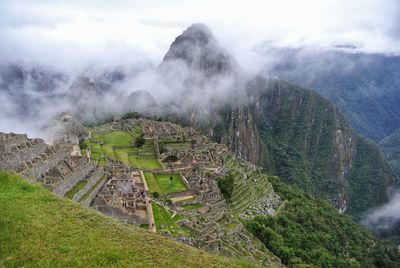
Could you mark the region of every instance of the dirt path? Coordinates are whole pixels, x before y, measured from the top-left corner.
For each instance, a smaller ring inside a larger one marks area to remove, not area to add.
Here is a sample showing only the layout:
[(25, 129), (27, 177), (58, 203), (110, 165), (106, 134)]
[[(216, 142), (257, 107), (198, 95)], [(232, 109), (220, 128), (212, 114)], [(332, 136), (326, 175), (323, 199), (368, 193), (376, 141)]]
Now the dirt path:
[[(148, 220), (148, 226), (149, 224), (148, 230), (151, 232), (156, 233), (156, 227), (155, 223), (154, 216), (151, 203), (152, 201), (150, 197), (148, 196), (146, 199), (146, 208)], [(148, 192), (148, 188), (146, 180), (142, 170), (138, 170), (140, 171), (140, 174), (144, 184), (145, 191)]]
[(151, 204), (152, 200), (148, 197), (147, 196), (146, 204), (146, 208), (148, 215), (148, 226), (149, 224), (148, 230), (151, 232), (156, 233), (156, 226), (153, 213), (152, 206)]
[(173, 203), (185, 200), (194, 198), (194, 196), (192, 195), (186, 195), (184, 196), (172, 197), (171, 199)]

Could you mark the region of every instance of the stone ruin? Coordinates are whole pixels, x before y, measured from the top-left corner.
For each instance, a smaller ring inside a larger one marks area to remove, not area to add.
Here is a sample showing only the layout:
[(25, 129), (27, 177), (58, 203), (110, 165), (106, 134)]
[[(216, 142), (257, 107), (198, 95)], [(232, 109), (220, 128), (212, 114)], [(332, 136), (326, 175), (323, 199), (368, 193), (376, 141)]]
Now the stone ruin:
[[(178, 169), (188, 167), (197, 166), (211, 168), (217, 168), (223, 164), (223, 160), (228, 152), (227, 148), (224, 146), (218, 146), (213, 143), (206, 143), (202, 144), (196, 144), (195, 146), (191, 145), (184, 146), (180, 144), (168, 144), (162, 145), (163, 151), (160, 155), (160, 160), (171, 168)], [(171, 157), (175, 159), (175, 161), (170, 161)]]
[[(235, 257), (244, 257), (261, 260), (268, 258), (265, 247), (259, 242), (254, 245), (254, 237), (244, 229), (243, 223), (231, 215), (226, 202), (219, 189), (216, 181), (217, 177), (226, 175), (228, 170), (223, 163), (229, 152), (225, 145), (213, 143), (191, 128), (182, 128), (171, 123), (142, 120), (143, 130), (145, 138), (154, 140), (157, 155), (167, 171), (174, 172), (179, 172), (188, 189), (186, 195), (195, 197), (188, 200), (172, 197), (172, 204), (163, 204), (171, 210), (185, 217), (177, 223), (191, 230), (192, 237), (181, 236), (177, 240), (220, 254)], [(182, 206), (192, 204), (201, 204), (200, 208), (185, 210)], [(231, 251), (233, 246), (236, 251)], [(230, 230), (229, 226), (233, 226)]]
[(169, 122), (158, 122), (147, 120), (143, 120), (142, 119), (144, 138), (152, 139), (150, 138), (162, 139), (172, 141), (185, 141), (185, 137), (186, 137), (188, 133), (181, 128)]
[(149, 224), (149, 227), (154, 227), (154, 220), (152, 220), (152, 213), (150, 208), (151, 204), (148, 195), (148, 189), (142, 172), (127, 166), (117, 161), (107, 161), (106, 170), (106, 181), (102, 189), (96, 197), (93, 205), (96, 209), (104, 214), (135, 224)]
[(61, 141), (54, 145), (49, 145), (40, 139), (29, 139), (26, 134), (0, 133), (0, 146), (1, 150), (0, 157), (0, 167), (4, 169), (13, 170), (32, 182), (41, 182), (45, 187), (59, 195), (64, 195), (76, 185), (80, 181), (86, 178), (90, 178), (96, 168), (95, 164), (91, 163), (88, 158), (80, 156), (74, 156), (70, 154), (73, 152), (73, 144)]

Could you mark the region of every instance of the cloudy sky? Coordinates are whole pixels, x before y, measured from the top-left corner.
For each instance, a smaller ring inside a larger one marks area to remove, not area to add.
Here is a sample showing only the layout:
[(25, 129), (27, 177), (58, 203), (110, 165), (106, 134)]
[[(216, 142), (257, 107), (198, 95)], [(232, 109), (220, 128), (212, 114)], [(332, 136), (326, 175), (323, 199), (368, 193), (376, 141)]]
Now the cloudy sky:
[(209, 25), (223, 46), (227, 47), (240, 61), (251, 65), (249, 59), (257, 58), (254, 54), (255, 48), (263, 44), (272, 44), (280, 46), (314, 46), (324, 48), (336, 45), (356, 45), (361, 51), (384, 53), (400, 53), (400, 2), (396, 0), (291, 0), (261, 0), (213, 1), (209, 0), (193, 1), (174, 0), (168, 1), (155, 0), (137, 1), (120, 0), (108, 1), (94, 0), (90, 1), (18, 0), (1, 0), (0, 5), (0, 60), (23, 60), (69, 66), (100, 58), (104, 61), (127, 61), (136, 60), (156, 63), (160, 62), (170, 43), (186, 28), (193, 23), (202, 22)]

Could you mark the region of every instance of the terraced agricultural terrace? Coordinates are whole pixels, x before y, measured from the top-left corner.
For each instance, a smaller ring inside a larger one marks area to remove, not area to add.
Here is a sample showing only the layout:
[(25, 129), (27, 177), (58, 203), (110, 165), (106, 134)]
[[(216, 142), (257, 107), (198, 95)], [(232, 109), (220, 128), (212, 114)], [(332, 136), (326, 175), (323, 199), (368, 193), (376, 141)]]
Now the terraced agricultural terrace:
[(161, 165), (155, 155), (153, 142), (150, 140), (145, 140), (143, 145), (141, 145), (139, 149), (134, 147), (133, 141), (141, 136), (141, 128), (137, 127), (130, 131), (113, 130), (109, 129), (105, 126), (94, 128), (89, 139), (84, 142), (84, 145), (91, 150), (91, 158), (98, 161), (100, 164), (104, 164), (107, 157), (118, 160), (128, 165), (146, 170), (161, 168)]

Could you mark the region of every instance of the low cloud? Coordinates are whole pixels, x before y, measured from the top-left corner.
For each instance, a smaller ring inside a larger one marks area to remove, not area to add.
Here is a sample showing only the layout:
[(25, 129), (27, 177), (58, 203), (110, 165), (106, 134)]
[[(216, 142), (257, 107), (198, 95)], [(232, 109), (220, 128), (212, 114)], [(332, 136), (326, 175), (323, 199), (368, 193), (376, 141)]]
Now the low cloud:
[[(38, 124), (65, 110), (74, 112), (90, 121), (112, 114), (127, 111), (140, 96), (134, 91), (148, 91), (158, 106), (136, 105), (143, 112), (156, 112), (160, 109), (176, 112), (184, 112), (195, 104), (206, 114), (209, 100), (216, 102), (226, 96), (226, 91), (236, 87), (238, 81), (228, 75), (212, 79), (201, 77), (193, 77), (192, 73), (178, 62), (169, 68), (176, 71), (170, 75), (160, 74), (158, 67), (171, 43), (186, 28), (196, 22), (202, 22), (210, 26), (221, 45), (235, 57), (244, 72), (254, 73), (277, 60), (262, 48), (267, 44), (277, 47), (305, 47), (323, 49), (339, 45), (355, 45), (360, 52), (399, 53), (400, 34), (398, 24), (400, 17), (399, 3), (395, 0), (364, 0), (342, 1), (332, 0), (324, 1), (310, 0), (298, 2), (286, 0), (280, 1), (243, 0), (235, 1), (188, 1), (174, 0), (168, 2), (157, 0), (143, 2), (122, 0), (112, 1), (71, 1), (65, 2), (45, 0), (32, 1), (24, 0), (6, 0), (0, 2), (0, 67), (15, 65), (21, 67), (22, 84), (8, 81), (9, 73), (0, 74), (0, 100), (4, 107), (0, 112), (0, 130), (22, 132), (37, 135)], [(94, 91), (71, 92), (73, 84), (83, 77), (87, 78), (96, 85)], [(187, 94), (187, 81), (193, 79), (198, 81), (192, 94)], [(46, 80), (34, 71), (39, 69), (49, 76), (49, 84), (41, 83)], [(109, 79), (115, 72), (123, 74), (119, 79)]]
[(366, 215), (362, 221), (362, 224), (379, 232), (384, 231), (389, 231), (393, 228), (400, 224), (400, 213), (399, 215), (400, 207), (400, 192), (395, 192), (388, 203), (380, 207), (373, 209), (370, 213)]
[(189, 2), (177, 0), (167, 2), (157, 1), (135, 2), (123, 0), (110, 1), (70, 1), (66, 2), (43, 0), (34, 1), (22, 0), (5, 0), (0, 3), (0, 57), (2, 61), (18, 59), (70, 69), (81, 68), (94, 60), (105, 60), (110, 64), (115, 64), (120, 60), (127, 61), (137, 57), (145, 58), (153, 64), (159, 63), (172, 40), (186, 28), (196, 22), (203, 22), (211, 27), (223, 46), (233, 53), (244, 68), (255, 69), (260, 68), (263, 64), (254, 48), (267, 40), (278, 46), (292, 47), (307, 46), (322, 48), (346, 44), (356, 45), (359, 51), (385, 53), (399, 53), (400, 30), (398, 24), (400, 20), (400, 4), (395, 0), (365, 0), (339, 1), (335, 0), (321, 1), (314, 0), (298, 1), (263, 1), (259, 0), (217, 1), (206, 0)]

